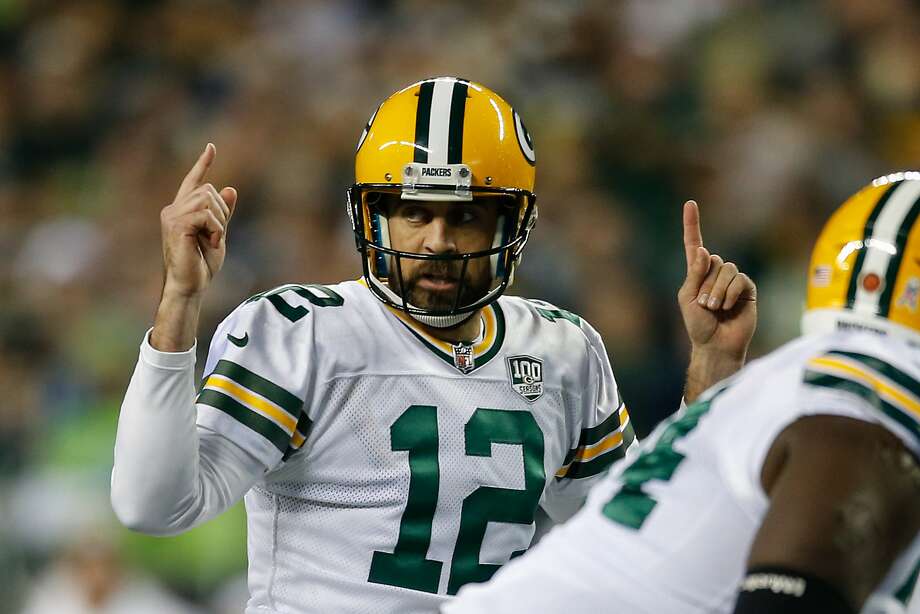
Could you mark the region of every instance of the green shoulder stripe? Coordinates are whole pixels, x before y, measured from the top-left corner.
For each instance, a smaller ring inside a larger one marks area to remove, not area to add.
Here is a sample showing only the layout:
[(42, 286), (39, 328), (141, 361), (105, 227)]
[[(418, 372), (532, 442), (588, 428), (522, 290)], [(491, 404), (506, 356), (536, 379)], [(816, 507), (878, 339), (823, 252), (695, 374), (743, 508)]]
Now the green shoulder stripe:
[[(312, 421), (308, 416), (306, 411), (303, 411), (295, 427), (296, 431), (303, 435), (305, 439), (309, 437), (310, 431), (312, 427)], [(303, 447), (301, 446), (296, 447), (289, 442), (281, 460), (286, 461), (295, 453)]]
[(233, 362), (226, 360), (220, 360), (213, 373), (225, 376), (244, 387), (268, 399), (283, 409), (292, 416), (296, 418), (300, 416), (303, 404), (301, 400), (293, 394), (274, 383)]
[(833, 350), (826, 354), (833, 356), (838, 356), (854, 360), (883, 375), (909, 392), (916, 397), (920, 398), (920, 382), (910, 375), (900, 370), (888, 363), (876, 357), (856, 352), (837, 350)]
[(599, 456), (588, 461), (584, 462), (576, 462), (572, 464), (568, 471), (561, 479), (576, 479), (590, 477), (605, 471), (617, 460), (624, 458), (628, 444), (625, 437), (623, 443)]
[[(567, 465), (576, 455), (580, 448), (598, 443), (608, 435), (618, 429), (620, 425), (620, 411), (624, 405), (621, 404), (614, 412), (598, 425), (581, 430), (578, 442), (574, 449), (569, 450), (562, 465)], [(632, 433), (631, 422), (629, 428)], [(626, 434), (624, 431), (624, 441)]]
[(287, 449), (290, 439), (287, 433), (278, 425), (241, 404), (229, 396), (213, 389), (204, 389), (198, 397), (197, 402), (213, 407), (227, 414), (240, 423), (267, 439), (282, 453)]
[(593, 476), (606, 470), (614, 462), (625, 456), (626, 451), (636, 438), (631, 422), (623, 430), (623, 441), (615, 447), (592, 459), (585, 461), (572, 461), (579, 448), (569, 452), (563, 462), (563, 466), (571, 464), (565, 475), (558, 479), (575, 479)]
[(911, 433), (920, 445), (920, 424), (903, 410), (881, 398), (876, 390), (860, 382), (837, 376), (810, 370), (805, 371), (804, 382), (810, 385), (841, 390), (861, 397), (877, 410), (897, 422)]

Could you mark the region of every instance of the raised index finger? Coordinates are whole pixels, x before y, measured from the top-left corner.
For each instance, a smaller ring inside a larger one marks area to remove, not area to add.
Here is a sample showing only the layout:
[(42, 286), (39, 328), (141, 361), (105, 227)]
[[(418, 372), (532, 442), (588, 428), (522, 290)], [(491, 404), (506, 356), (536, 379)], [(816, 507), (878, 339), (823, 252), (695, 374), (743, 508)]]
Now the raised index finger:
[(183, 180), (177, 193), (177, 199), (189, 193), (202, 184), (207, 171), (214, 159), (216, 152), (216, 148), (212, 143), (208, 143), (204, 150)]
[(699, 208), (695, 201), (689, 200), (684, 204), (683, 213), (683, 237), (688, 271), (696, 258), (698, 248), (703, 246), (700, 224)]

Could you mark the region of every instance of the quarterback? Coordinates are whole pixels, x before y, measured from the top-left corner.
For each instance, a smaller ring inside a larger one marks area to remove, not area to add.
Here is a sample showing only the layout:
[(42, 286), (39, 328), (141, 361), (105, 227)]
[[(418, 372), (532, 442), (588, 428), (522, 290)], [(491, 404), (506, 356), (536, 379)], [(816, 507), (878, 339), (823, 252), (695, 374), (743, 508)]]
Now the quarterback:
[[(358, 139), (355, 182), (346, 201), (363, 267), (362, 279), (332, 285), (288, 284), (251, 297), (232, 312), (214, 332), (200, 387), (192, 382), (199, 306), (225, 255), (227, 226), (238, 200), (234, 188), (217, 189), (204, 180), (217, 152), (209, 144), (160, 215), (166, 279), (153, 327), (144, 338), (119, 419), (111, 497), (117, 516), (130, 528), (152, 534), (176, 534), (208, 520), (244, 497), (248, 517), (249, 613), (431, 613), (466, 584), (488, 580), (499, 567), (529, 548), (538, 506), (557, 522), (571, 517), (609, 466), (626, 454), (635, 437), (601, 339), (587, 321), (547, 303), (505, 296), (536, 218), (534, 143), (519, 115), (497, 94), (474, 82), (448, 77), (420, 81), (394, 94), (378, 107)], [(686, 393), (688, 399), (741, 366), (755, 325), (754, 286), (746, 276), (702, 247), (696, 203), (687, 203), (683, 214), (688, 274), (678, 296), (692, 346)]]
[(466, 588), (441, 610), (447, 614), (532, 612), (573, 614), (618, 611), (633, 614), (856, 614), (902, 614), (915, 586), (920, 560), (920, 302), (920, 173), (900, 173), (879, 179), (847, 201), (829, 220), (817, 242), (811, 262), (803, 335), (705, 392), (697, 401), (660, 425), (629, 460), (615, 466), (593, 490), (585, 507), (567, 524), (557, 527), (527, 555), (499, 571), (490, 583)]

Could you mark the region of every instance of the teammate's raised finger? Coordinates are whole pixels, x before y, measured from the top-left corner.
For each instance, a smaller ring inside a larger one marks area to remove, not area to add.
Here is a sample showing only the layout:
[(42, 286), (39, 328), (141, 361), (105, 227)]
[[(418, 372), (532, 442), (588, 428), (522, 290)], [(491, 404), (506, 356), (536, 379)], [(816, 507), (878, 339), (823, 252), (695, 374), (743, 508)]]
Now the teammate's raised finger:
[(694, 200), (689, 200), (684, 204), (683, 211), (683, 239), (684, 243), (687, 267), (688, 271), (690, 270), (696, 257), (698, 248), (703, 247), (703, 242), (701, 232), (699, 210), (698, 205)]
[(191, 169), (181, 183), (175, 200), (177, 200), (190, 193), (196, 188), (200, 186), (203, 181), (208, 169), (213, 161), (216, 154), (216, 148), (212, 143), (208, 143), (203, 151)]
[(725, 310), (732, 310), (739, 300), (747, 300), (751, 301), (756, 300), (756, 287), (753, 281), (744, 273), (739, 273), (732, 281), (727, 290), (725, 298), (722, 307)]
[(737, 276), (738, 272), (737, 266), (731, 262), (723, 264), (709, 293), (709, 297), (706, 305), (711, 311), (722, 307), (725, 297), (726, 292), (733, 279)]

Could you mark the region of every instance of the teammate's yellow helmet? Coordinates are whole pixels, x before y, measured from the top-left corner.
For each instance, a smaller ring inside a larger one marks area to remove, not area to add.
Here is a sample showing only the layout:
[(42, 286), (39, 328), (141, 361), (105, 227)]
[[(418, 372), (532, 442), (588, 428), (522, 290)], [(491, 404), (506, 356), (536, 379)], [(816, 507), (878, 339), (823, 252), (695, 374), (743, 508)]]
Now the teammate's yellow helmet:
[(867, 329), (882, 333), (920, 335), (920, 226), (917, 222), (920, 211), (920, 172), (902, 172), (879, 178), (850, 198), (832, 215), (819, 236), (810, 262), (806, 310), (802, 324), (803, 332), (826, 332), (842, 329)]
[[(500, 296), (512, 281), (515, 268), (537, 216), (533, 187), (535, 178), (535, 157), (533, 141), (517, 112), (499, 95), (478, 83), (450, 76), (423, 80), (396, 92), (381, 104), (372, 115), (358, 141), (355, 168), (356, 183), (348, 190), (348, 207), (368, 286), (383, 302), (395, 306), (434, 326), (452, 326)], [(398, 194), (400, 199), (449, 202), (468, 202), (476, 198), (497, 197), (503, 204), (491, 249), (482, 252), (444, 255), (423, 255), (391, 249), (385, 208), (377, 206), (383, 194)], [(493, 280), (486, 294), (467, 304), (461, 304), (462, 280), (451, 309), (434, 310), (413, 306), (407, 299), (401, 277), (401, 259), (450, 260), (463, 262), (463, 274), (470, 259), (489, 257)]]

